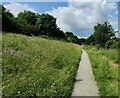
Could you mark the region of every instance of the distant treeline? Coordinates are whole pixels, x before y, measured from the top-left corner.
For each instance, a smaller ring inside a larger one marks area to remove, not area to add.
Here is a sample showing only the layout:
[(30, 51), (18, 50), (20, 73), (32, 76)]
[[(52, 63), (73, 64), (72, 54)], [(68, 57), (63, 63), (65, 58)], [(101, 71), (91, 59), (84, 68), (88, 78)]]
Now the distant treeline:
[(51, 15), (47, 14), (40, 14), (29, 11), (25, 11), (21, 12), (16, 16), (18, 17), (14, 17), (14, 15), (7, 10), (4, 6), (0, 6), (0, 10), (2, 10), (2, 31), (10, 32), (14, 33), (18, 33), (30, 36), (40, 36), (44, 37), (49, 38), (66, 41), (69, 42), (76, 43), (80, 45), (84, 44), (91, 45), (96, 45), (99, 49), (100, 47), (107, 48), (118, 48), (118, 45), (120, 48), (120, 39), (115, 36), (115, 33), (117, 33), (113, 28), (111, 24), (107, 22), (102, 23), (104, 24), (99, 24), (99, 23), (94, 26), (94, 30), (93, 34), (86, 39), (82, 38), (80, 39), (71, 32), (64, 32), (58, 27), (57, 26), (56, 22), (56, 18)]
[(72, 34), (74, 33), (71, 32), (64, 32), (58, 27), (57, 26), (56, 21), (56, 17), (55, 19), (52, 15), (46, 14), (41, 14), (40, 16), (40, 14), (29, 11), (20, 12), (17, 16), (18, 17), (14, 17), (14, 15), (7, 10), (4, 6), (1, 6), (2, 12), (2, 31), (17, 33), (18, 33), (30, 36), (41, 36), (49, 38), (53, 38), (59, 40), (64, 40), (64, 41), (76, 43), (81, 45), (81, 42), (80, 42), (78, 37)]

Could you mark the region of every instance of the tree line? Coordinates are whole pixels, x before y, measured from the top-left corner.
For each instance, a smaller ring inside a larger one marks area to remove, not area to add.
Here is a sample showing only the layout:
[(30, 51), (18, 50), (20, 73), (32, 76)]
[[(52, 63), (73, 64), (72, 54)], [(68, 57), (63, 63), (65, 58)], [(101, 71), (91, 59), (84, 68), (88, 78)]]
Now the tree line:
[(78, 44), (82, 44), (79, 41), (78, 37), (76, 36), (71, 32), (64, 32), (58, 27), (57, 26), (56, 21), (56, 17), (55, 19), (52, 15), (46, 14), (40, 14), (29, 11), (25, 11), (21, 12), (16, 16), (18, 17), (14, 17), (14, 15), (7, 10), (4, 6), (1, 6), (2, 10), (2, 31), (10, 32), (14, 33), (18, 33), (30, 36), (41, 36), (49, 38), (53, 38), (59, 40), (63, 40), (69, 42), (77, 43)]
[(2, 10), (2, 31), (10, 32), (14, 33), (18, 33), (30, 36), (40, 36), (48, 38), (52, 38), (54, 39), (61, 40), (69, 42), (76, 43), (80, 45), (84, 44), (91, 45), (96, 45), (99, 49), (100, 47), (107, 48), (117, 48), (119, 46), (120, 40), (120, 39), (115, 36), (115, 33), (117, 33), (117, 31), (115, 31), (110, 23), (106, 22), (105, 22), (102, 24), (99, 23), (94, 26), (94, 30), (93, 34), (86, 39), (82, 38), (80, 39), (71, 32), (64, 32), (57, 26), (56, 22), (56, 18), (51, 15), (47, 14), (40, 14), (29, 11), (25, 11), (21, 12), (16, 16), (18, 17), (14, 17), (14, 15), (7, 10), (3, 5), (2, 7), (1, 5), (0, 10)]

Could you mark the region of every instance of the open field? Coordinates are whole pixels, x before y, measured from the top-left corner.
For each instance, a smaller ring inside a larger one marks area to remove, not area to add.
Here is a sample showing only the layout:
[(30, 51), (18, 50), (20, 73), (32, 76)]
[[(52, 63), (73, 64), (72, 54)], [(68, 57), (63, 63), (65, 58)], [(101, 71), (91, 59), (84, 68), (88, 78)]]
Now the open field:
[(114, 49), (105, 50), (103, 49), (98, 49), (94, 47), (90, 46), (84, 46), (84, 49), (88, 52), (89, 56), (89, 57), (91, 61), (92, 66), (94, 75), (97, 82), (101, 97), (102, 96), (118, 96), (118, 51)]
[(80, 58), (81, 54), (81, 50), (80, 46), (76, 44), (68, 43), (52, 40), (48, 40), (43, 38), (37, 37), (30, 37), (22, 35), (9, 33), (10, 34), (5, 33), (7, 34), (3, 34), (3, 47), (2, 56), (3, 54), (2, 60), (3, 65), (2, 63), (3, 78), (2, 76), (3, 81), (2, 86), (3, 92), (3, 96), (54, 96), (68, 96), (72, 93), (74, 81), (79, 63)]

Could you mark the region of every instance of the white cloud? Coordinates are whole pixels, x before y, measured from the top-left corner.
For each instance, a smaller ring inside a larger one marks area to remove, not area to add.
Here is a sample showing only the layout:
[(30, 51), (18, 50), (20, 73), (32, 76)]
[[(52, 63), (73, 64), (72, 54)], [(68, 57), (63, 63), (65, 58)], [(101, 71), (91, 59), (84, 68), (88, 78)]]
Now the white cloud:
[(108, 20), (116, 31), (118, 30), (118, 18), (113, 18), (111, 15)]
[(26, 4), (23, 4), (11, 2), (10, 4), (7, 4), (3, 6), (10, 11), (12, 13), (13, 13), (14, 16), (17, 16), (19, 12), (21, 12), (25, 10), (29, 11), (36, 12), (35, 10)]
[(118, 10), (116, 10), (115, 13), (118, 17)]
[[(92, 27), (97, 23), (102, 23), (106, 21), (108, 21), (108, 17), (109, 15), (112, 11), (116, 11), (117, 7), (115, 3), (107, 3), (106, 1), (102, 2), (70, 2), (74, 0), (70, 0), (69, 4), (68, 2), (68, 7), (59, 7), (55, 9), (55, 8), (50, 12), (45, 12), (48, 13), (56, 17), (57, 19), (57, 24), (64, 32), (69, 31), (70, 31), (79, 36), (81, 36), (85, 37), (87, 35), (82, 33), (85, 33), (85, 31), (90, 34), (91, 32), (88, 31), (92, 31)], [(100, 1), (102, 0), (98, 0)]]

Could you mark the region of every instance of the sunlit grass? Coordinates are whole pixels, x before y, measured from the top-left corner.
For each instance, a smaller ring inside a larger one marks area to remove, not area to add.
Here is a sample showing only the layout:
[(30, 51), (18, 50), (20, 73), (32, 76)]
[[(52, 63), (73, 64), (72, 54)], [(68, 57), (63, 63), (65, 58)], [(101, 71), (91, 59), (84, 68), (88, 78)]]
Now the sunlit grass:
[[(97, 82), (101, 97), (102, 96), (118, 96), (118, 69), (118, 65), (116, 61), (118, 60), (117, 55), (118, 57), (117, 52), (117, 50), (113, 49), (106, 50), (102, 49), (98, 49), (92, 46), (84, 46), (84, 48), (87, 52), (89, 55), (90, 60), (92, 65), (94, 76), (95, 74), (95, 78)], [(111, 63), (109, 62), (114, 61)], [(116, 65), (117, 65), (117, 66), (113, 66)]]
[(28, 37), (23, 35), (15, 34), (11, 34), (3, 34), (3, 59), (2, 57), (3, 63), (2, 65), (3, 69), (3, 78), (2, 76), (3, 82), (2, 86), (3, 88), (3, 96), (17, 96), (15, 95), (22, 96), (70, 96), (71, 93), (73, 88), (74, 80), (79, 62), (81, 53), (80, 46), (76, 44), (67, 43), (59, 41), (52, 40), (48, 40), (43, 38), (37, 37)]

